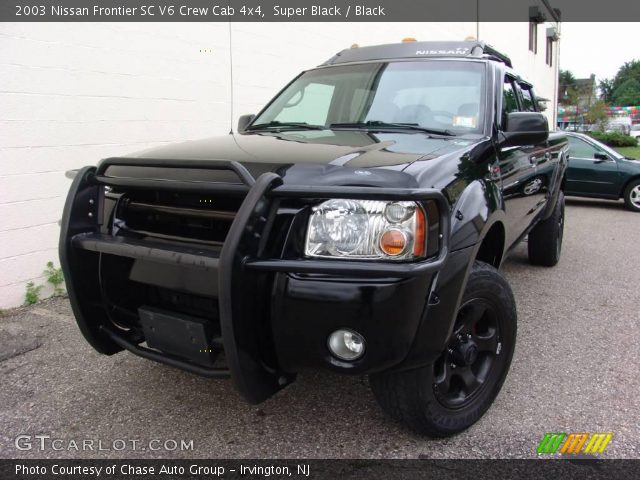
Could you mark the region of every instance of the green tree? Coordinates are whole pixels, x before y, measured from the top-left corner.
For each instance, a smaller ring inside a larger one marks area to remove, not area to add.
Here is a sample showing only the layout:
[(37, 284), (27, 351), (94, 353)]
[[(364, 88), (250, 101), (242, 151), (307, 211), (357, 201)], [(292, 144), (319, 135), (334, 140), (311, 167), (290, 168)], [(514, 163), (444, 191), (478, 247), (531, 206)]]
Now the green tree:
[(579, 123), (580, 105), (580, 94), (575, 76), (571, 71), (565, 70), (560, 70), (559, 74), (558, 89), (558, 103), (566, 106), (567, 107), (572, 107), (573, 113), (573, 123), (575, 124)]
[(576, 79), (572, 72), (567, 70), (560, 70), (559, 74), (558, 89), (558, 102), (563, 104), (567, 104), (569, 99), (571, 92), (576, 90)]
[(573, 87), (573, 88), (568, 89), (564, 100), (565, 105), (573, 107), (573, 124), (582, 123), (579, 117), (581, 113), (580, 108), (580, 95), (577, 88)]
[(608, 105), (612, 105), (614, 85), (612, 79), (604, 79), (599, 82), (600, 98)]
[(633, 78), (629, 78), (622, 83), (613, 91), (613, 100), (614, 104), (622, 106), (627, 106), (640, 105), (640, 80)]
[(593, 104), (585, 116), (586, 120), (591, 124), (595, 124), (599, 131), (605, 131), (608, 121), (608, 117), (606, 104), (603, 100), (599, 100)]
[(558, 91), (558, 103), (564, 105), (572, 115), (572, 122), (577, 125), (585, 122), (584, 113), (589, 110), (593, 101), (595, 80), (594, 74), (588, 79), (578, 80), (572, 72), (567, 70), (561, 70), (559, 74)]
[(612, 82), (612, 104), (623, 106), (640, 105), (640, 88), (637, 83), (640, 83), (640, 60), (633, 60), (624, 64), (618, 71)]

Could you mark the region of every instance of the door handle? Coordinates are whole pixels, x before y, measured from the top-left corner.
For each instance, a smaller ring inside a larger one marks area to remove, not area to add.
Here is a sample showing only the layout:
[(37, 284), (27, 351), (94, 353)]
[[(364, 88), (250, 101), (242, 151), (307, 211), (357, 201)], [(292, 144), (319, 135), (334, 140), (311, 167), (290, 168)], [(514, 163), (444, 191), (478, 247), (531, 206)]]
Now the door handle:
[(550, 152), (545, 152), (544, 155), (540, 156), (533, 155), (529, 157), (530, 163), (534, 165), (536, 165), (543, 159), (547, 161), (550, 160), (551, 156)]

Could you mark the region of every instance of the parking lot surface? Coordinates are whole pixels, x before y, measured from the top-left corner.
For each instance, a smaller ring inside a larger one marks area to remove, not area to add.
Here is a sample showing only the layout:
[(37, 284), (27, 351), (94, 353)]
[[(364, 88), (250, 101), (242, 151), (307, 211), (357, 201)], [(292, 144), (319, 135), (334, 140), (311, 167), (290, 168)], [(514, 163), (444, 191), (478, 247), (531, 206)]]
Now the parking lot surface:
[[(221, 457), (254, 458), (475, 458), (536, 457), (535, 450), (545, 432), (611, 432), (614, 436), (603, 457), (640, 458), (640, 306), (640, 215), (624, 210), (622, 203), (568, 199), (563, 257), (556, 268), (533, 267), (527, 264), (526, 244), (519, 245), (502, 268), (514, 290), (518, 309), (518, 341), (512, 366), (503, 389), (488, 413), (471, 429), (452, 438), (435, 440), (414, 435), (384, 416), (376, 404), (365, 379), (322, 373), (301, 374), (298, 381), (258, 407), (245, 404), (229, 382), (205, 379), (124, 353), (109, 357), (98, 354), (84, 341), (73, 319), (67, 299), (56, 299), (4, 313), (0, 322), (0, 458), (88, 458)], [(17, 449), (15, 440), (18, 435), (30, 435), (32, 448)], [(38, 434), (61, 440), (53, 450), (49, 439), (33, 439)], [(93, 449), (82, 450), (82, 441), (93, 441)]]

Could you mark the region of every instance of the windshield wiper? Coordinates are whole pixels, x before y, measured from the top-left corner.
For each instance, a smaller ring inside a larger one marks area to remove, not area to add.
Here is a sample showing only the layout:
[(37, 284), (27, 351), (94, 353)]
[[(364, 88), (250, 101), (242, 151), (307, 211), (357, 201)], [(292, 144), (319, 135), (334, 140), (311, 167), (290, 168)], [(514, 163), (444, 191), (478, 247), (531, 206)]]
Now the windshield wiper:
[(249, 126), (246, 130), (252, 130), (273, 129), (271, 128), (279, 129), (284, 128), (294, 130), (292, 129), (309, 130), (322, 130), (326, 128), (326, 127), (319, 125), (312, 125), (305, 122), (282, 122), (273, 120), (275, 121), (267, 122), (269, 123), (256, 124)]
[(456, 136), (452, 131), (445, 129), (438, 129), (426, 127), (423, 127), (416, 123), (385, 122), (376, 120), (370, 120), (365, 122), (337, 123), (330, 124), (329, 128), (369, 128), (367, 129), (383, 128), (406, 129), (419, 131), (427, 133), (448, 136)]

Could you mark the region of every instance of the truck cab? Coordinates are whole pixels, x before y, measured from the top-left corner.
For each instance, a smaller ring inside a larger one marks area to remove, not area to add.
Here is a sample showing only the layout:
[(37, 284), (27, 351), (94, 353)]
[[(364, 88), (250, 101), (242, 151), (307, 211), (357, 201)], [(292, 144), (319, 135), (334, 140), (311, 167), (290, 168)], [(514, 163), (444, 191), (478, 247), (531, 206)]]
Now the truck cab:
[(82, 168), (74, 178), (64, 210), (59, 251), (73, 311), (84, 337), (99, 352), (110, 355), (126, 350), (146, 358), (212, 378), (231, 378), (243, 398), (257, 404), (290, 384), (305, 369), (328, 369), (341, 374), (369, 375), (374, 394), (385, 411), (417, 432), (437, 436), (454, 434), (475, 422), (490, 406), (506, 377), (516, 340), (516, 309), (510, 286), (498, 269), (508, 252), (527, 235), (531, 263), (553, 267), (560, 258), (564, 220), (563, 184), (567, 145), (564, 135), (550, 134), (531, 85), (514, 73), (509, 58), (482, 42), (416, 42), (347, 49), (295, 78), (258, 113), (241, 117), (237, 130), (228, 135), (155, 148)]

